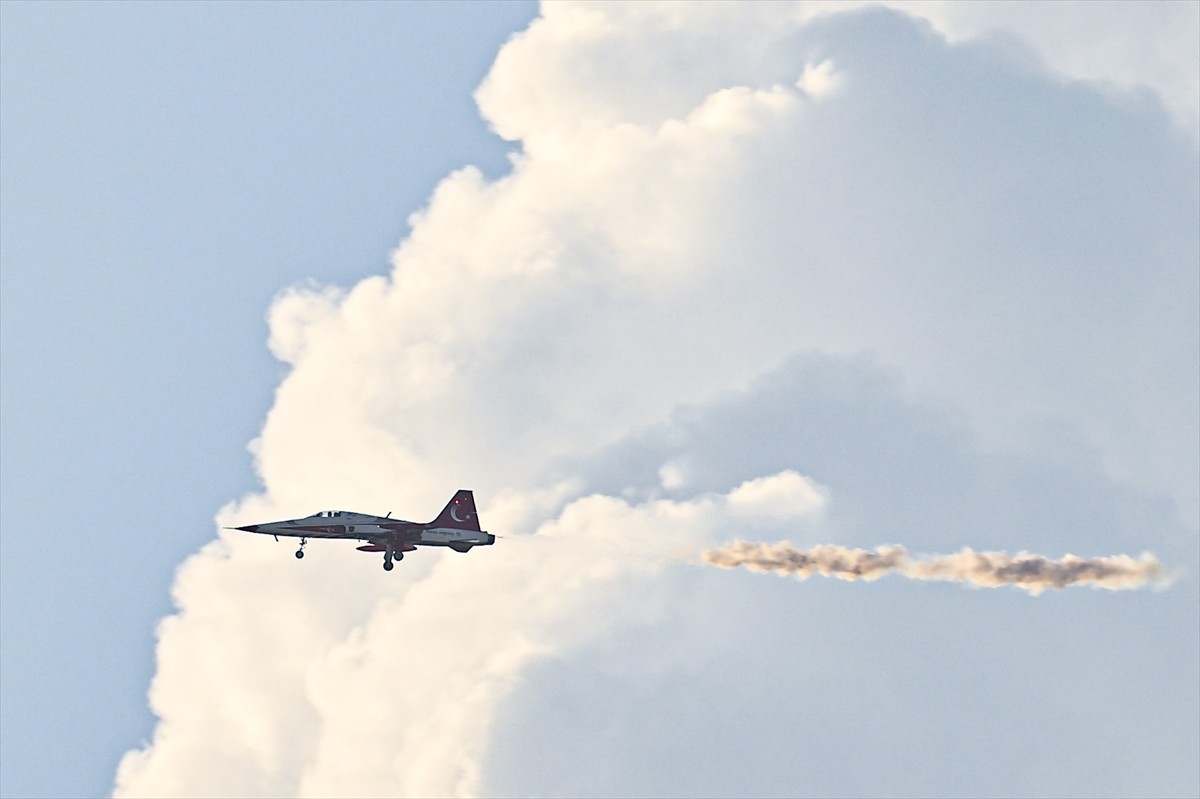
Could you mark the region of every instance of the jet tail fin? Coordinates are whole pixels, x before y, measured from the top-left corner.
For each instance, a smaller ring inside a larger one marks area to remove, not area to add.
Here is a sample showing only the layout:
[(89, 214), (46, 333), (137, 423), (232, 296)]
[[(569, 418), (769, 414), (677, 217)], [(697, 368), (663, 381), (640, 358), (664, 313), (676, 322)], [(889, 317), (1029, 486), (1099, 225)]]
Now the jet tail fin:
[(481, 532), (481, 529), (473, 497), (472, 491), (459, 489), (454, 496), (437, 517), (429, 526), (434, 527), (448, 528)]

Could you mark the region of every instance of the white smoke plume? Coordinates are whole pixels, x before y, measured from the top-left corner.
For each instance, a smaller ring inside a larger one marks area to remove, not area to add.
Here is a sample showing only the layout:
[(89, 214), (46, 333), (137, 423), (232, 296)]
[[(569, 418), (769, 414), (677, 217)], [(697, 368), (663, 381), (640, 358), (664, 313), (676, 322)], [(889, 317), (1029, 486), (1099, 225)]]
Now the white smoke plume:
[(704, 562), (725, 569), (743, 567), (751, 571), (786, 574), (805, 579), (817, 574), (849, 581), (872, 581), (892, 572), (915, 580), (958, 582), (981, 587), (1016, 586), (1036, 596), (1048, 588), (1060, 589), (1074, 585), (1089, 585), (1110, 590), (1129, 590), (1164, 583), (1166, 575), (1162, 565), (1154, 556), (1144, 553), (1139, 560), (1127, 555), (1084, 558), (1069, 554), (1058, 560), (1031, 553), (978, 552), (966, 547), (956, 553), (912, 558), (902, 545), (881, 546), (872, 551), (833, 545), (820, 545), (804, 552), (788, 543), (754, 543), (740, 540), (720, 548), (702, 552)]

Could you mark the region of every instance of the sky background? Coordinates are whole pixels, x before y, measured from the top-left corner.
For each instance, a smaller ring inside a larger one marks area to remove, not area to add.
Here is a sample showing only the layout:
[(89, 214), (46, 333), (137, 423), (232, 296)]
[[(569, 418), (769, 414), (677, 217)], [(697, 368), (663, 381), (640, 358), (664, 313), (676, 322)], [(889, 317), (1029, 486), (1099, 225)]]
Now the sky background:
[(506, 144), (489, 133), (470, 98), (502, 42), (537, 13), (534, 3), (492, 3), (461, 7), (432, 4), (113, 4), (4, 2), (1, 7), (2, 171), (3, 532), (2, 775), (4, 796), (78, 796), (107, 794), (119, 756), (153, 731), (144, 695), (153, 672), (154, 623), (171, 609), (169, 590), (176, 565), (213, 536), (214, 510), (256, 485), (246, 443), (256, 435), (283, 370), (266, 349), (265, 311), (276, 292), (305, 278), (344, 285), (380, 271), (405, 230), (405, 221), (447, 172), (471, 162), (493, 175), (507, 170)]
[[(1200, 6), (1191, 3), (794, 5), (551, 4), (499, 4), (5, 4), (0, 5), (2, 487), (0, 793), (7, 796), (150, 795), (1195, 795), (1200, 789), (1200, 540), (1200, 244)], [(870, 585), (705, 569), (697, 553), (736, 537), (949, 553), (964, 546), (1060, 556), (1155, 552), (1177, 578), (1167, 591), (1026, 593), (884, 580)], [(337, 507), (425, 519), (458, 487), (474, 488), (485, 526), (509, 537), (471, 556), (418, 551), (391, 574), (351, 548), (316, 542), (300, 565), (285, 545), (215, 529)]]

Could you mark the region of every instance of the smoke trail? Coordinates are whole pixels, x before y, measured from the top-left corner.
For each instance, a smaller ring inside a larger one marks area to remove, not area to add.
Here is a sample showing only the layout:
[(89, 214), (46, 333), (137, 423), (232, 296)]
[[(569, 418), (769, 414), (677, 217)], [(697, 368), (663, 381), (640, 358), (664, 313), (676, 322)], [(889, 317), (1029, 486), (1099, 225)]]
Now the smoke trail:
[(892, 571), (914, 580), (959, 582), (985, 587), (1014, 585), (1036, 596), (1046, 589), (1086, 584), (1111, 590), (1133, 589), (1165, 581), (1164, 569), (1157, 559), (1146, 553), (1138, 560), (1126, 555), (1090, 558), (1067, 555), (1058, 561), (1024, 551), (1014, 555), (1001, 552), (977, 552), (967, 547), (957, 553), (912, 559), (902, 546), (880, 546), (873, 551), (830, 545), (816, 546), (807, 552), (797, 549), (787, 542), (768, 544), (736, 541), (721, 548), (702, 552), (704, 562), (726, 569), (742, 567), (755, 571), (791, 574), (804, 579), (816, 574), (847, 580), (875, 580)]

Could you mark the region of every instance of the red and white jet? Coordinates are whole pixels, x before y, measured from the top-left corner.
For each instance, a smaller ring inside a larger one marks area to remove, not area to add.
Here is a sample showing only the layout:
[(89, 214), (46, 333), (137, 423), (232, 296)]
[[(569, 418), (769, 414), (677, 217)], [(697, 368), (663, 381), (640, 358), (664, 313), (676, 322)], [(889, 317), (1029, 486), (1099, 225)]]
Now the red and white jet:
[(385, 517), (346, 511), (325, 511), (303, 518), (230, 528), (255, 533), (301, 538), (295, 558), (303, 558), (305, 546), (309, 538), (341, 539), (367, 541), (367, 545), (356, 547), (362, 552), (384, 552), (383, 569), (393, 570), (393, 560), (401, 560), (406, 552), (415, 550), (417, 546), (444, 546), (464, 553), (476, 546), (493, 545), (496, 537), (481, 530), (472, 492), (468, 490), (459, 490), (433, 522), (423, 524)]

